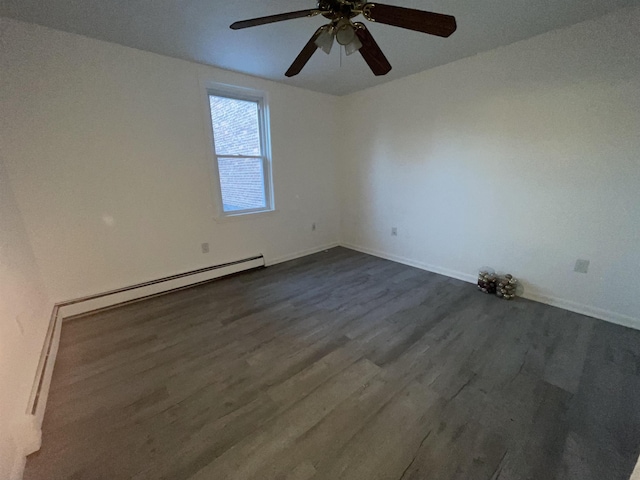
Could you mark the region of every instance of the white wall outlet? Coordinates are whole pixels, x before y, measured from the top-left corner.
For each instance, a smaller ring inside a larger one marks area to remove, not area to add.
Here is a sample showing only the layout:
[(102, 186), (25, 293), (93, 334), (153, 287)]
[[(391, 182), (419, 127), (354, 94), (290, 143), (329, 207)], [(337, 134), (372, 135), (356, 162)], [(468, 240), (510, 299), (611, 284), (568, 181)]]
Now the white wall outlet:
[(396, 236), (398, 235), (397, 228), (398, 227), (392, 227), (391, 230), (391, 234), (392, 236)]
[(312, 231), (316, 231), (316, 223), (314, 222), (313, 221), (311, 229)]
[(577, 259), (575, 265), (574, 270), (575, 272), (580, 273), (587, 274), (590, 262), (591, 261), (584, 259)]
[(201, 245), (201, 249), (203, 254), (209, 253), (209, 243), (202, 243)]

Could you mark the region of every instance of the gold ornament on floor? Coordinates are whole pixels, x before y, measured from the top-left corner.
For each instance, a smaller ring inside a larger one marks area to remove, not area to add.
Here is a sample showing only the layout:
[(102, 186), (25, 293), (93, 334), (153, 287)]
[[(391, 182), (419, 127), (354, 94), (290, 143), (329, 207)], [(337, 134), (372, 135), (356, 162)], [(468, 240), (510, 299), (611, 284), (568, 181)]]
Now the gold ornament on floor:
[(507, 300), (511, 300), (516, 297), (518, 288), (519, 288), (518, 280), (510, 274), (507, 274), (503, 276), (497, 274), (490, 268), (486, 267), (479, 271), (477, 286), (478, 284), (478, 289), (485, 293), (494, 294), (500, 298)]
[(507, 274), (498, 280), (496, 291), (497, 296), (506, 300), (511, 300), (516, 297), (516, 292), (518, 281), (511, 274)]
[(496, 292), (496, 283), (497, 279), (496, 274), (488, 270), (483, 270), (479, 272), (478, 281), (478, 287), (482, 292), (491, 294)]

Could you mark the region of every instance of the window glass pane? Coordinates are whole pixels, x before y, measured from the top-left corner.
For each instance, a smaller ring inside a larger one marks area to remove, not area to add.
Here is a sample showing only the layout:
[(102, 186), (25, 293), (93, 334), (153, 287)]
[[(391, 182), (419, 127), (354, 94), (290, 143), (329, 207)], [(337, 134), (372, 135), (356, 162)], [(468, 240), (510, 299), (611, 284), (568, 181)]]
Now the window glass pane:
[(218, 166), (223, 204), (224, 212), (230, 212), (249, 209), (266, 208), (266, 200), (264, 184), (263, 164), (262, 159), (242, 158), (230, 158), (218, 157)]
[(227, 154), (257, 156), (261, 155), (258, 113), (258, 106), (256, 102), (210, 95), (210, 105), (216, 154), (221, 155)]

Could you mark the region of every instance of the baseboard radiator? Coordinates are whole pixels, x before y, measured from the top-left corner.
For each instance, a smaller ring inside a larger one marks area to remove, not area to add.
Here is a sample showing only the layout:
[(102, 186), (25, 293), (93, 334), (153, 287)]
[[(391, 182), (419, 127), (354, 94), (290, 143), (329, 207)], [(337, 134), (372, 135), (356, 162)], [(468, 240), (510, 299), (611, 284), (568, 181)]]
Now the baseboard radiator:
[[(209, 282), (218, 278), (248, 270), (265, 267), (265, 257), (261, 254), (252, 257), (190, 271), (100, 293), (58, 303), (54, 306), (39, 363), (28, 407), (27, 414), (34, 416), (35, 424), (41, 427), (58, 347), (63, 320), (83, 314), (98, 311), (168, 293), (178, 290)], [(38, 441), (33, 450), (40, 448)]]

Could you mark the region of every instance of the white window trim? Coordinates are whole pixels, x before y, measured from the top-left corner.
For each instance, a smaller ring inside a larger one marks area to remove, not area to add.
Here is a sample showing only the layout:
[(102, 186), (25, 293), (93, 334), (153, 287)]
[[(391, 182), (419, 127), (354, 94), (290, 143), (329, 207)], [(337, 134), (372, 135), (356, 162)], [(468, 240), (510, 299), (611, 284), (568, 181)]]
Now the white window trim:
[[(273, 168), (271, 152), (270, 125), (267, 93), (263, 91), (213, 82), (201, 82), (203, 97), (203, 102), (206, 112), (206, 121), (209, 145), (211, 172), (211, 183), (215, 209), (214, 220), (221, 222), (238, 219), (248, 218), (276, 212), (273, 189)], [(258, 116), (262, 156), (236, 155), (224, 155), (224, 158), (263, 158), (263, 169), (266, 207), (230, 212), (224, 212), (218, 165), (210, 107), (209, 95), (215, 95), (256, 102), (258, 106)]]

